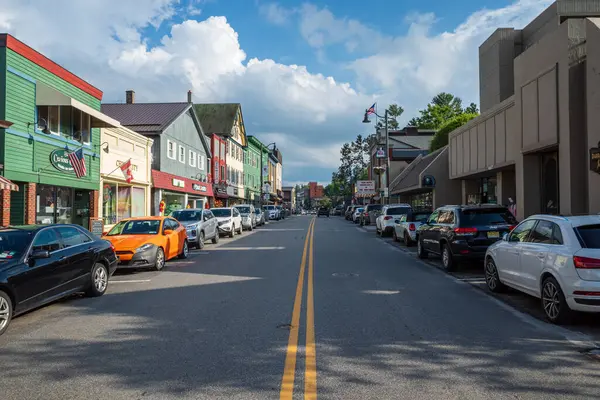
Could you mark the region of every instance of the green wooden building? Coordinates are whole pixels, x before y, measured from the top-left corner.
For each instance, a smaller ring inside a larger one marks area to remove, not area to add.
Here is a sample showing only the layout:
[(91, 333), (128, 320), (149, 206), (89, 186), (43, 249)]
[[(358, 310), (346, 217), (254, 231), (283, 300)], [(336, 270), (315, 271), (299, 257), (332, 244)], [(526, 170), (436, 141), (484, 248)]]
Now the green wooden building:
[(261, 168), (260, 161), (261, 163), (261, 153), (262, 143), (256, 138), (252, 136), (248, 136), (248, 144), (246, 148), (244, 148), (244, 182), (246, 199), (251, 205), (260, 206)]
[[(89, 228), (91, 220), (97, 218), (101, 144), (99, 128), (120, 126), (118, 122), (100, 112), (102, 92), (12, 36), (7, 34), (0, 34), (0, 162), (2, 166), (0, 183), (3, 205), (1, 220), (2, 225), (30, 224), (75, 223)], [(71, 153), (82, 154), (85, 166), (69, 159)]]

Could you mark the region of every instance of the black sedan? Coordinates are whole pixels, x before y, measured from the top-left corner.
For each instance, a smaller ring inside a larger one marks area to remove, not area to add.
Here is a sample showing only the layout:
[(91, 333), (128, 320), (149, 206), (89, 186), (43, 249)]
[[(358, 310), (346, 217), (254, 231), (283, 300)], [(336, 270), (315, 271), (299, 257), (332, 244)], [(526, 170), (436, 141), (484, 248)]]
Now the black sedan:
[(34, 225), (0, 228), (0, 335), (6, 331), (13, 317), (43, 305), (78, 292), (84, 292), (91, 297), (102, 296), (107, 289), (109, 278), (117, 268), (117, 258), (111, 244), (94, 236), (88, 231), (77, 225), (62, 225), (38, 226)]
[(329, 208), (325, 207), (321, 207), (318, 209), (317, 216), (320, 217), (322, 215), (329, 217), (330, 216), (330, 212)]

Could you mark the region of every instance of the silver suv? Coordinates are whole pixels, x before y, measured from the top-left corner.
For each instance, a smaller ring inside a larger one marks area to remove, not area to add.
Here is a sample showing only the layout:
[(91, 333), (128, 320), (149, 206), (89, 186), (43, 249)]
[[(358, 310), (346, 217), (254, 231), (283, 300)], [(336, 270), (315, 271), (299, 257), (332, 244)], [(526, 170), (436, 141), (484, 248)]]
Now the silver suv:
[(242, 228), (251, 231), (257, 226), (257, 217), (254, 206), (250, 204), (243, 204), (239, 205), (234, 206), (239, 212), (241, 216), (242, 220)]
[(212, 240), (212, 243), (217, 244), (219, 241), (219, 233), (217, 220), (210, 210), (206, 209), (181, 209), (173, 212), (171, 216), (180, 222), (186, 229), (189, 244), (194, 245), (200, 249), (204, 248), (205, 240)]

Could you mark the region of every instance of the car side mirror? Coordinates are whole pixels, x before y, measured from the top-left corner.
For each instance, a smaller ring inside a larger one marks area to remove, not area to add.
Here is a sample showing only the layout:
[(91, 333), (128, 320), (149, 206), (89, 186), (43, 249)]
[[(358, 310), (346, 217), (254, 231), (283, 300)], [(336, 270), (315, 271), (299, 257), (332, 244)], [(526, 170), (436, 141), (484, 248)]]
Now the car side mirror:
[(169, 235), (173, 233), (173, 230), (171, 229), (167, 229), (163, 231), (164, 236), (165, 235)]
[(34, 250), (31, 255), (30, 258), (30, 259), (34, 260), (41, 259), (45, 259), (50, 258), (50, 252), (47, 250)]

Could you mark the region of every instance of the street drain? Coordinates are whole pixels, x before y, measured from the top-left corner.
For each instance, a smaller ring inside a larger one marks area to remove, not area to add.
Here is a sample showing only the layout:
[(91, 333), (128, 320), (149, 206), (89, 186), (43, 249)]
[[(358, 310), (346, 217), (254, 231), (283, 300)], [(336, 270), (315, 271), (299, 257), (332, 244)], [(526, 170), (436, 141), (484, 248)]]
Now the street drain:
[(337, 277), (357, 277), (360, 276), (356, 273), (333, 273), (332, 276)]
[(600, 361), (600, 348), (595, 348), (593, 349), (584, 351), (584, 355), (585, 354), (589, 357), (597, 361)]
[(293, 327), (292, 326), (291, 324), (281, 324), (276, 327), (279, 329), (285, 329), (289, 330)]

